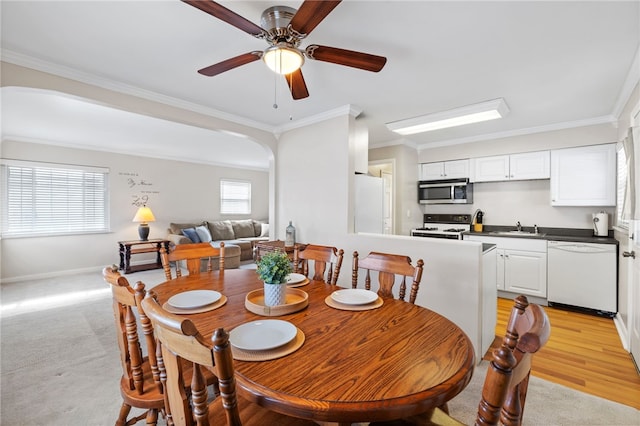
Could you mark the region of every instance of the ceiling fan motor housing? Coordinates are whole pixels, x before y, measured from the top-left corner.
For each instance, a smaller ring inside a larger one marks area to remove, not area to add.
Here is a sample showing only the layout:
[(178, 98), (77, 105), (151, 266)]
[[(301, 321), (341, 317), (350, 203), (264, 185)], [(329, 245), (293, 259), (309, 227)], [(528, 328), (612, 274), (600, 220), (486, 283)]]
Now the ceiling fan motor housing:
[(292, 33), (288, 27), (291, 20), (297, 11), (296, 9), (286, 6), (273, 6), (264, 10), (261, 17), (261, 26), (268, 34), (268, 39), (271, 44), (285, 43), (297, 47), (300, 42), (300, 37)]

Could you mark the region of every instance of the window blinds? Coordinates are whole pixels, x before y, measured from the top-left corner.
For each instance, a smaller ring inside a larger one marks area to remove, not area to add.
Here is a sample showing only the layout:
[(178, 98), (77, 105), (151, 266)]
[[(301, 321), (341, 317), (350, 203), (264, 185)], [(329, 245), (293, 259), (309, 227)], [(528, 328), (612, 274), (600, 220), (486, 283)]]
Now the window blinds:
[(244, 181), (220, 180), (220, 214), (251, 214), (251, 183)]
[(1, 165), (2, 215), (0, 222), (2, 237), (18, 236), (51, 235), (108, 232), (108, 169), (45, 163), (37, 163), (12, 160), (3, 160)]

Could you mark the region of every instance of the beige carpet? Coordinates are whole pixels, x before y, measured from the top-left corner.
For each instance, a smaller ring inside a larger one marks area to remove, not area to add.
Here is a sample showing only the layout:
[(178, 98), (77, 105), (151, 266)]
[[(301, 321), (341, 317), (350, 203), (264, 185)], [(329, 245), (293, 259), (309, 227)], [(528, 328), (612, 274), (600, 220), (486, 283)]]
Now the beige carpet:
[[(110, 294), (99, 273), (1, 285), (2, 315), (0, 333), (1, 342), (0, 385), (1, 391), (0, 424), (10, 426), (61, 425), (113, 425), (121, 403), (118, 384), (120, 369), (111, 308)], [(531, 381), (525, 412), (525, 425), (640, 425), (640, 411), (533, 377)], [(484, 362), (477, 369), (470, 385), (450, 405), (451, 414), (468, 424), (473, 422), (486, 367)], [(162, 271), (147, 271), (126, 276), (132, 282), (140, 280), (151, 286), (164, 280)], [(82, 297), (84, 301), (79, 302), (75, 297)]]

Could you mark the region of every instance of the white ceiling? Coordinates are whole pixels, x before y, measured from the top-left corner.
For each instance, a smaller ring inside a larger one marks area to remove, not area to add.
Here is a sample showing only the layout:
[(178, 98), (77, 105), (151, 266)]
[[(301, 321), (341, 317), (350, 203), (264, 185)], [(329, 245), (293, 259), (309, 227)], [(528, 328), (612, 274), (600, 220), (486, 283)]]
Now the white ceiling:
[[(1, 1), (3, 60), (177, 105), (188, 105), (275, 133), (345, 105), (356, 105), (370, 130), (370, 145), (384, 144), (400, 138), (385, 128), (385, 123), (503, 97), (512, 112), (504, 119), (404, 137), (420, 148), (613, 121), (639, 78), (640, 1), (495, 1), (344, 1), (301, 43), (333, 46), (386, 56), (389, 61), (379, 74), (308, 59), (302, 70), (311, 97), (293, 102), (283, 78), (274, 75), (259, 60), (214, 77), (203, 77), (195, 70), (253, 50), (263, 50), (267, 44), (180, 1)], [(2, 136), (25, 140), (49, 141), (123, 152), (148, 152), (151, 146), (160, 157), (194, 160), (247, 167), (267, 168), (266, 151), (249, 140), (122, 112), (95, 105), (66, 109), (55, 107), (60, 100), (78, 107), (81, 100), (30, 91), (2, 89)], [(261, 10), (278, 3), (298, 8), (301, 1), (221, 1), (223, 5), (259, 25)]]

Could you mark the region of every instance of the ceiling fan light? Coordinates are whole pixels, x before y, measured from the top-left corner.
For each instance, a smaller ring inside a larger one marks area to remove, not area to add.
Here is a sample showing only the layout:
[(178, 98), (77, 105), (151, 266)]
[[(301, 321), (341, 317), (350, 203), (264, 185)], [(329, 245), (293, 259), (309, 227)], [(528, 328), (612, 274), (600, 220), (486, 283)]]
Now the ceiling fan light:
[(503, 118), (508, 114), (509, 109), (504, 100), (500, 98), (497, 99), (450, 110), (398, 121), (386, 124), (388, 129), (402, 135), (407, 135), (469, 124), (496, 119)]
[(287, 75), (299, 69), (304, 64), (304, 56), (298, 49), (286, 46), (280, 46), (276, 45), (269, 48), (265, 51), (262, 58), (266, 65), (273, 71), (279, 74)]

